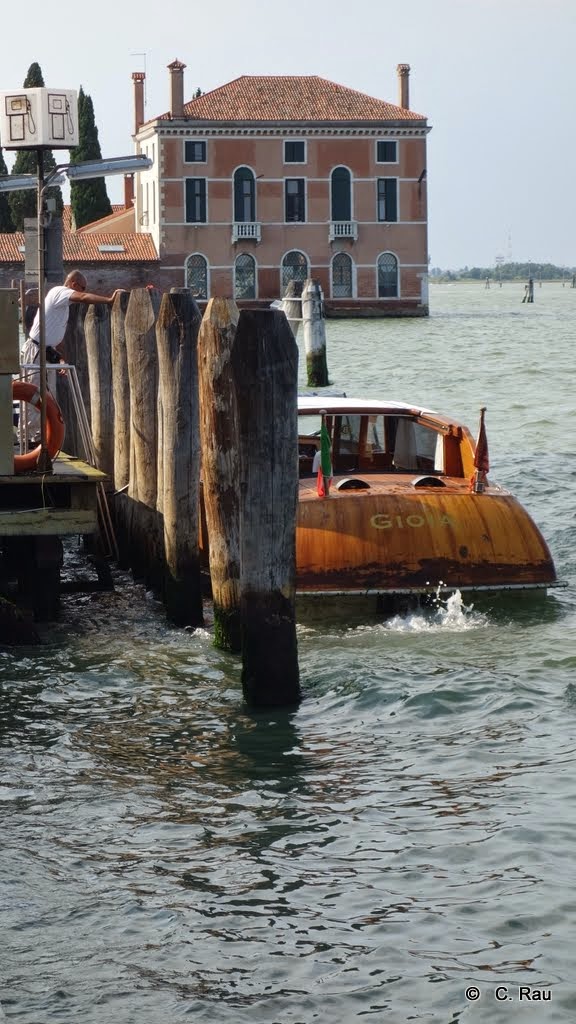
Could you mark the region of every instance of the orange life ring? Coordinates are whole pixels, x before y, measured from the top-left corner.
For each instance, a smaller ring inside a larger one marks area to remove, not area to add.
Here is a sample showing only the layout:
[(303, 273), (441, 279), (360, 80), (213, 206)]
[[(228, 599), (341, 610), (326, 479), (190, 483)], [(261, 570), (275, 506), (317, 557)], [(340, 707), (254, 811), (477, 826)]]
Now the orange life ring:
[[(65, 434), (65, 426), (59, 406), (52, 395), (47, 391), (46, 414), (46, 442), (48, 452), (51, 458), (55, 457), (61, 449)], [(41, 404), (40, 390), (35, 384), (14, 379), (12, 388), (14, 400), (28, 402), (36, 407), (40, 412)], [(40, 445), (31, 451), (25, 454), (14, 455), (14, 469), (16, 474), (24, 473), (32, 471), (36, 468), (41, 451)]]

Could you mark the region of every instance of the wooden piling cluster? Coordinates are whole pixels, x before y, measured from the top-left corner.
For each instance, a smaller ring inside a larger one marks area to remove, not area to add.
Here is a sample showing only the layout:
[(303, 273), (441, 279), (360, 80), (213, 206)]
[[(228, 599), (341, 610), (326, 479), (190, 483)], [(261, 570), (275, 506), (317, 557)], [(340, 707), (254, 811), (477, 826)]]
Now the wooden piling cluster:
[[(68, 361), (75, 362), (84, 399), (88, 408), (97, 462), (108, 473), (120, 562), (162, 597), (169, 619), (182, 627), (203, 625), (203, 596), (208, 568), (213, 601), (215, 644), (242, 657), (242, 686), (247, 701), (255, 706), (295, 704), (300, 697), (295, 622), (295, 537), (298, 488), (297, 441), (297, 346), (284, 314), (278, 310), (239, 311), (231, 299), (211, 299), (203, 319), (187, 288), (163, 294), (147, 288), (119, 294), (112, 308), (100, 304), (70, 317), (65, 344)], [(74, 430), (69, 428), (68, 441), (78, 446)], [(71, 409), (64, 412), (69, 425), (75, 420)]]

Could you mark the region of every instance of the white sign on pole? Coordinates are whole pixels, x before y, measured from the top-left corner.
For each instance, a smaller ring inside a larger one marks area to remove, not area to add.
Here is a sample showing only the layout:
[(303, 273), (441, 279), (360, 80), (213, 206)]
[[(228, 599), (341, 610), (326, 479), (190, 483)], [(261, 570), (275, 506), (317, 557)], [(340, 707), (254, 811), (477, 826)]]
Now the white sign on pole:
[(57, 149), (68, 149), (78, 145), (78, 114), (77, 91), (68, 89), (34, 88), (0, 92), (0, 135), (4, 149), (46, 148)]

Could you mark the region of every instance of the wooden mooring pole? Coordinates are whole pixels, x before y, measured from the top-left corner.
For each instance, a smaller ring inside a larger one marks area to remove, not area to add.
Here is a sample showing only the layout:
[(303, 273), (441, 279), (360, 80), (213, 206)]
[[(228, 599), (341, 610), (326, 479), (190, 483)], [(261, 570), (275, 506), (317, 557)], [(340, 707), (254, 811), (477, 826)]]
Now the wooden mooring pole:
[(302, 301), (301, 301), (303, 285), (301, 281), (292, 280), (288, 282), (282, 301), (282, 307), (295, 338), (297, 337), (300, 324), (302, 320)]
[(239, 317), (238, 309), (234, 301), (221, 298), (213, 298), (208, 303), (199, 332), (198, 348), (203, 494), (209, 549), (210, 575), (213, 604), (215, 646), (239, 654), (241, 649), (240, 602), (239, 499), (240, 474), (235, 395), (232, 383), (230, 357)]
[(130, 517), (130, 535), (128, 561), (136, 575), (144, 578), (148, 584), (161, 591), (162, 586), (163, 540), (160, 519), (157, 509), (157, 463), (158, 433), (157, 412), (158, 390), (158, 361), (156, 339), (156, 324), (161, 298), (159, 291), (142, 288), (131, 291), (125, 321), (125, 333), (130, 396), (130, 479), (127, 494), (131, 500)]
[(96, 463), (99, 469), (108, 474), (111, 482), (114, 477), (114, 469), (115, 423), (112, 378), (111, 339), (111, 321), (109, 307), (103, 303), (89, 305), (84, 321), (84, 329), (90, 393), (91, 427)]
[(304, 342), (306, 355), (307, 383), (309, 387), (324, 387), (329, 385), (326, 353), (326, 336), (322, 294), (319, 282), (307, 278), (302, 291), (302, 315)]
[(231, 354), (232, 379), (236, 397), (238, 424), (240, 498), (239, 509), (241, 567), (240, 576), (242, 638), (242, 685), (245, 698), (252, 706), (288, 706), (299, 702), (300, 692), (295, 617), (295, 541), (298, 494), (298, 462), (296, 457), (298, 433), (297, 404), (298, 351), (284, 314), (276, 310), (243, 310), (240, 314)]
[(200, 449), (198, 395), (197, 340), (201, 314), (188, 289), (179, 289), (163, 295), (156, 329), (158, 350), (160, 403), (162, 419), (158, 485), (158, 507), (162, 510), (166, 567), (165, 571), (164, 596), (167, 615), (177, 625), (203, 625), (203, 611), (199, 551), (199, 505)]

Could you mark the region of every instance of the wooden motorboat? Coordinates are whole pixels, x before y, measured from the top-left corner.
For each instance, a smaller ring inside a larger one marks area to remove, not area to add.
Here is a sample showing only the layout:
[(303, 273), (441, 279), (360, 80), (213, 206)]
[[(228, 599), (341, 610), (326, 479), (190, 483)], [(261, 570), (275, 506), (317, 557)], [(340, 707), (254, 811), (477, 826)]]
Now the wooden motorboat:
[[(558, 581), (549, 548), (529, 514), (507, 490), (487, 480), (488, 455), (483, 420), (477, 443), (465, 426), (442, 414), (401, 403), (315, 395), (299, 397), (299, 502), (296, 539), (297, 592), (301, 594), (331, 594), (418, 595), (436, 592), (439, 586), (459, 591), (544, 590)], [(319, 469), (322, 423), (329, 438), (332, 479)], [(323, 498), (318, 493), (318, 476), (328, 492)]]

